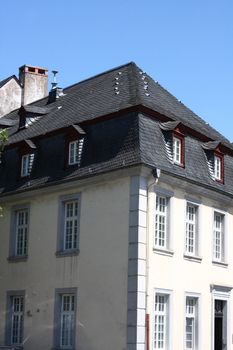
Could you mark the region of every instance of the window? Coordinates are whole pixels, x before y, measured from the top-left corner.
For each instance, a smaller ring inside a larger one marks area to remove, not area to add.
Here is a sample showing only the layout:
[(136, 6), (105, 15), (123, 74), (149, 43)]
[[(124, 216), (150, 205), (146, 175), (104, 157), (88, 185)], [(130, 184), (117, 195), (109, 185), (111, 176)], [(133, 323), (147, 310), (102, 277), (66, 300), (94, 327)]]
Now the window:
[(27, 204), (26, 206), (13, 208), (12, 215), (11, 229), (10, 236), (10, 248), (9, 255), (10, 259), (20, 258), (24, 258), (27, 257), (28, 251), (28, 245), (29, 223), (29, 207)]
[(15, 234), (16, 238), (15, 255), (18, 256), (23, 256), (27, 255), (28, 237), (28, 210), (26, 209), (22, 209), (24, 210), (19, 210), (15, 212), (16, 220)]
[(187, 296), (189, 297), (186, 297), (186, 305), (185, 326), (185, 349), (190, 350), (194, 350), (198, 349), (198, 316), (197, 312), (198, 300), (197, 298), (191, 297)]
[(169, 159), (173, 164), (179, 165), (183, 167), (185, 163), (185, 132), (185, 127), (178, 121), (170, 121), (168, 122), (162, 123), (161, 122), (160, 127), (162, 131), (163, 137), (165, 144), (166, 152)]
[(55, 316), (54, 339), (54, 344), (56, 349), (75, 349), (75, 337), (76, 331), (75, 333), (76, 323), (76, 310), (77, 288), (69, 288), (67, 289), (57, 289), (55, 293)]
[(154, 245), (155, 243), (155, 248), (166, 249), (168, 248), (168, 201), (168, 197), (157, 194), (156, 195), (156, 200), (155, 221), (155, 240)]
[(219, 156), (215, 154), (214, 157), (214, 178), (218, 181), (223, 181), (223, 157), (221, 156)]
[(11, 344), (14, 345), (21, 345), (23, 340), (23, 324), (24, 304), (24, 297), (22, 296), (13, 296), (12, 299), (12, 315), (11, 334)]
[(181, 164), (181, 149), (182, 145), (181, 144), (181, 139), (174, 136), (173, 139), (173, 161), (178, 164)]
[(221, 158), (215, 155), (214, 158), (214, 170), (215, 178), (218, 180), (222, 179), (221, 178)]
[(224, 247), (225, 243), (224, 230), (224, 218), (225, 218), (224, 214), (218, 213), (219, 212), (214, 212), (214, 223), (213, 242), (213, 260), (217, 262), (221, 262), (224, 261)]
[(67, 349), (72, 348), (73, 344), (74, 332), (74, 325), (75, 311), (74, 313), (75, 298), (74, 294), (63, 294), (61, 298), (61, 326), (60, 343), (60, 347), (64, 349), (66, 348)]
[(58, 245), (57, 249), (59, 254), (69, 253), (73, 252), (78, 251), (79, 247), (79, 235), (80, 213), (80, 194), (75, 195), (62, 196), (60, 200), (59, 211), (58, 238)]
[(30, 175), (33, 163), (34, 158), (34, 154), (33, 153), (31, 154), (27, 154), (22, 156), (21, 165), (21, 177), (25, 177)]
[(154, 320), (154, 349), (160, 349), (164, 350), (169, 348), (169, 294), (159, 293), (161, 292), (156, 292), (155, 295), (155, 299)]
[(197, 222), (198, 216), (198, 208), (195, 204), (187, 203), (186, 208), (186, 225), (185, 246), (185, 253), (188, 255), (196, 256), (198, 253), (198, 220)]
[(69, 143), (69, 159), (68, 164), (71, 165), (77, 164), (80, 165), (82, 152), (84, 139), (78, 139), (80, 140), (73, 141)]
[(23, 291), (13, 291), (7, 293), (7, 311), (6, 328), (7, 326), (6, 333), (6, 339), (7, 345), (12, 346), (22, 346), (23, 342), (23, 336), (24, 314), (24, 306), (25, 292)]
[(64, 204), (65, 208), (65, 213), (64, 238), (64, 250), (71, 249), (75, 249), (77, 248), (78, 238), (78, 202), (79, 201), (75, 200), (73, 201), (69, 201)]
[(224, 151), (222, 146), (220, 142), (216, 141), (209, 141), (202, 145), (203, 149), (204, 149), (208, 167), (209, 173), (212, 179), (219, 182), (223, 183), (224, 181)]

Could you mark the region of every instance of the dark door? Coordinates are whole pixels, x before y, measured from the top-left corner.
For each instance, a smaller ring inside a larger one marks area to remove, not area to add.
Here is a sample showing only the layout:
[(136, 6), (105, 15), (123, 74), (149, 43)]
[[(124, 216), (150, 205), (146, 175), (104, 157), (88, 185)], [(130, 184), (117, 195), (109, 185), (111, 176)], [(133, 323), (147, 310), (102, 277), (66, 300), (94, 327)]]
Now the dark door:
[(215, 345), (214, 350), (223, 350), (223, 341), (222, 343), (223, 335), (223, 317), (221, 317), (215, 316), (215, 330), (214, 334), (215, 338)]
[(224, 312), (223, 314), (224, 302), (221, 300), (215, 300), (215, 310), (214, 329), (214, 350), (224, 350), (223, 343), (223, 322)]

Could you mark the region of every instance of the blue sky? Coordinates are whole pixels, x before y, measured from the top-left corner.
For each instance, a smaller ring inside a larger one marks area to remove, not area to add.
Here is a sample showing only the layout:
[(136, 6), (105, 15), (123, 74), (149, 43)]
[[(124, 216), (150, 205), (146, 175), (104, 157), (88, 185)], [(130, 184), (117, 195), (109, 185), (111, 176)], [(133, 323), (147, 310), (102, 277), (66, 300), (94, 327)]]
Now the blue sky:
[(2, 3), (0, 13), (1, 22), (0, 61), (0, 80), (18, 72), (18, 67), (24, 64), (30, 64), (59, 70), (58, 81), (60, 86), (64, 87), (106, 70), (133, 60), (156, 80), (205, 120), (233, 141), (233, 0), (127, 0), (39, 0), (9, 0)]

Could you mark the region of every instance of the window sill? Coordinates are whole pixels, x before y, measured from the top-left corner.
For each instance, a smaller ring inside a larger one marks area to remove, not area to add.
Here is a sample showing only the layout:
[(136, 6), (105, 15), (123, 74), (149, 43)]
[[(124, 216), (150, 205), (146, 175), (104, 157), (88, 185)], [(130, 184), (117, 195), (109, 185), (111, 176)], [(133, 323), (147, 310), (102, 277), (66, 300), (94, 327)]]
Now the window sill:
[(77, 163), (68, 163), (67, 166), (68, 167), (78, 166), (77, 165), (79, 166), (79, 162), (75, 162)]
[(227, 268), (228, 267), (228, 263), (226, 262), (224, 262), (212, 260), (212, 264), (216, 266)]
[(71, 256), (75, 256), (79, 255), (79, 251), (80, 253), (79, 249), (71, 249), (73, 250), (68, 250), (58, 251), (54, 254), (58, 257), (64, 257)]
[(184, 168), (185, 168), (185, 164), (184, 163), (180, 163), (173, 160), (173, 164), (176, 166), (178, 166)]
[(10, 262), (24, 262), (28, 260), (28, 256), (26, 255), (22, 256), (10, 256), (6, 259)]
[(158, 254), (172, 257), (174, 255), (174, 251), (167, 249), (153, 248), (154, 253), (157, 253)]
[(202, 257), (198, 256), (194, 256), (186, 254), (184, 254), (184, 259), (189, 261), (198, 262), (196, 263), (201, 263), (202, 259)]

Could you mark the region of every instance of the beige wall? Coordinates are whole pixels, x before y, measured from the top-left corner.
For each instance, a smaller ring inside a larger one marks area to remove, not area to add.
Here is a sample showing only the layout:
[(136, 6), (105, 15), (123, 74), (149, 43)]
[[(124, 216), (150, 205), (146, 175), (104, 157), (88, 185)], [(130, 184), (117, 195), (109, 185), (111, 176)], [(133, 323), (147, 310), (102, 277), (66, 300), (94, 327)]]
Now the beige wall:
[[(55, 288), (78, 287), (77, 322), (77, 348), (81, 350), (110, 350), (113, 343), (115, 349), (125, 350), (126, 346), (127, 312), (127, 286), (129, 207), (129, 191), (130, 177), (119, 180), (79, 187), (51, 194), (45, 194), (26, 199), (21, 202), (30, 204), (29, 256), (27, 262), (7, 262), (7, 256), (9, 249), (10, 216), (11, 206), (21, 203), (18, 201), (5, 203), (2, 217), (0, 219), (1, 244), (0, 249), (0, 345), (4, 345), (6, 294), (7, 290), (26, 290), (26, 301), (24, 329), (25, 343), (24, 350), (51, 350), (53, 343), (53, 332), (54, 300)], [(78, 256), (68, 257), (55, 257), (57, 240), (58, 208), (59, 196), (68, 194), (81, 193), (80, 246), (80, 252)]]
[(3, 86), (0, 89), (0, 117), (11, 112), (12, 111), (20, 107), (21, 105), (21, 99), (22, 89), (16, 81), (13, 78)]
[[(212, 301), (211, 284), (223, 286), (233, 286), (233, 255), (231, 252), (233, 245), (233, 238), (232, 233), (233, 221), (232, 208), (220, 202), (208, 199), (199, 193), (204, 192), (204, 189), (200, 189), (195, 193), (195, 187), (191, 185), (185, 191), (176, 187), (168, 185), (159, 180), (157, 187), (163, 188), (174, 192), (174, 196), (170, 200), (170, 234), (172, 238), (171, 247), (173, 251), (174, 255), (162, 254), (153, 250), (154, 234), (155, 202), (155, 193), (152, 186), (149, 196), (149, 201), (148, 226), (149, 242), (148, 253), (149, 259), (148, 298), (148, 310), (151, 320), (150, 343), (152, 347), (153, 342), (154, 292), (155, 288), (162, 289), (172, 290), (171, 303), (171, 312), (170, 317), (172, 349), (184, 349), (184, 325), (185, 293), (200, 293), (199, 313), (200, 319), (200, 343), (198, 349), (203, 350), (211, 350), (212, 324)], [(184, 258), (185, 226), (186, 200), (187, 195), (201, 202), (199, 208), (200, 230), (200, 251), (201, 261), (194, 261)], [(226, 248), (228, 255), (227, 262), (228, 266), (214, 265), (212, 261), (213, 233), (213, 217), (214, 209), (219, 210), (225, 210), (226, 228), (227, 241)], [(233, 345), (231, 345), (232, 333), (233, 312), (231, 307), (230, 315), (231, 323), (228, 325), (231, 330), (228, 334), (229, 346), (227, 350), (233, 349)], [(232, 303), (232, 295), (230, 300)]]

